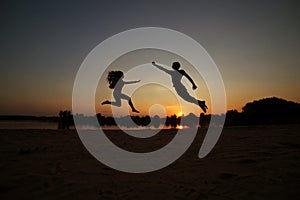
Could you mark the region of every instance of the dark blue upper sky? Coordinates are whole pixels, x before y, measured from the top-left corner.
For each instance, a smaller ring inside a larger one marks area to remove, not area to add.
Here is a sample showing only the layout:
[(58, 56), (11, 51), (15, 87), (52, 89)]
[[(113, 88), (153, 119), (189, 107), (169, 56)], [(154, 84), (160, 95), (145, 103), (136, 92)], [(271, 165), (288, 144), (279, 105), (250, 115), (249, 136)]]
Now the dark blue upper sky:
[(59, 109), (66, 108), (71, 109), (71, 99), (73, 82), (77, 71), (85, 56), (98, 44), (105, 39), (115, 34), (128, 29), (149, 26), (165, 27), (185, 33), (199, 42), (208, 52), (219, 67), (224, 79), (228, 97), (228, 105), (230, 109), (235, 108), (239, 109), (245, 102), (258, 98), (269, 96), (277, 96), (300, 102), (300, 82), (298, 77), (300, 73), (300, 3), (296, 1), (152, 1), (17, 1), (11, 0), (0, 2), (1, 28), (0, 38), (1, 44), (0, 50), (1, 70), (0, 88), (1, 94), (0, 114), (20, 114), (47, 115), (56, 114)]

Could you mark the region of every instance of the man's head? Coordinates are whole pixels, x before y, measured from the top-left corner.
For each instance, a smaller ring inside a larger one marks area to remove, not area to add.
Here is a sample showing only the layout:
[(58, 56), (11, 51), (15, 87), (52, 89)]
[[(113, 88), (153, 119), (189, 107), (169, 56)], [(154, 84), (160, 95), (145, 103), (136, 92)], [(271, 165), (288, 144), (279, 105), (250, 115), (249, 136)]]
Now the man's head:
[(179, 70), (180, 66), (180, 63), (178, 62), (173, 62), (172, 67), (174, 70)]

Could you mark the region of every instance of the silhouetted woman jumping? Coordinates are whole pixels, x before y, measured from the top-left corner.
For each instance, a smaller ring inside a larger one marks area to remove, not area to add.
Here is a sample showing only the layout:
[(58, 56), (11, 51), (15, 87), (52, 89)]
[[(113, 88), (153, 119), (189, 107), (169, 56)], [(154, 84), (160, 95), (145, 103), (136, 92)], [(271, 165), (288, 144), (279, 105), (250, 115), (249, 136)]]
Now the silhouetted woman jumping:
[(201, 101), (196, 99), (190, 95), (185, 87), (181, 82), (182, 77), (185, 76), (192, 84), (192, 88), (194, 91), (197, 87), (193, 80), (192, 79), (185, 71), (181, 69), (179, 71), (180, 65), (180, 63), (178, 62), (173, 62), (172, 67), (174, 70), (170, 70), (166, 69), (161, 66), (157, 65), (155, 62), (151, 62), (154, 66), (170, 75), (172, 79), (173, 86), (175, 89), (178, 95), (184, 99), (184, 100), (197, 105), (206, 113), (207, 106), (205, 105), (205, 101)]
[(122, 71), (111, 71), (108, 73), (107, 80), (108, 84), (109, 82), (109, 88), (114, 89), (113, 94), (115, 101), (116, 102), (112, 102), (108, 100), (102, 102), (102, 105), (109, 104), (120, 107), (121, 105), (121, 99), (123, 99), (127, 100), (130, 107), (131, 107), (133, 113), (134, 112), (139, 113), (139, 111), (134, 108), (136, 107), (134, 107), (130, 97), (125, 94), (121, 93), (122, 90), (125, 84), (131, 84), (140, 82), (140, 80), (136, 81), (123, 81), (124, 75)]

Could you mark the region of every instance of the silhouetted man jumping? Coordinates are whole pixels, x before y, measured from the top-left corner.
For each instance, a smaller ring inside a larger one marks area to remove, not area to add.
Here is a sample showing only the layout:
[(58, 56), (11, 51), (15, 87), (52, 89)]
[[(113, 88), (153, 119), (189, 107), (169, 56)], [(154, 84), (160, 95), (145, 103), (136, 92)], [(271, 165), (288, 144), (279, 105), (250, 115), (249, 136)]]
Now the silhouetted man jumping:
[(184, 99), (184, 100), (197, 105), (206, 113), (206, 110), (209, 108), (205, 105), (205, 101), (201, 101), (196, 99), (190, 95), (185, 87), (182, 83), (181, 80), (184, 75), (192, 84), (192, 88), (194, 91), (197, 87), (193, 80), (192, 79), (184, 70), (180, 69), (180, 63), (178, 62), (173, 62), (172, 67), (174, 70), (170, 70), (166, 69), (163, 67), (158, 65), (154, 62), (152, 62), (153, 65), (159, 69), (167, 73), (171, 76), (173, 85), (178, 95)]

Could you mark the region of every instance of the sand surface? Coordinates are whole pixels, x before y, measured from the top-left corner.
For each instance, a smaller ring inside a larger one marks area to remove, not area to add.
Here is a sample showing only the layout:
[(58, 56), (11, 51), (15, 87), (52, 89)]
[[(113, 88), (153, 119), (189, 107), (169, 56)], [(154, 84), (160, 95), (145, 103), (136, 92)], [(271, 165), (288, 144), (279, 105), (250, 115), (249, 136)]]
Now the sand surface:
[[(84, 147), (75, 131), (37, 130), (0, 130), (0, 170), (1, 174), (0, 185), (0, 199), (125, 199), (247, 199), (297, 199), (300, 195), (300, 125), (285, 126), (273, 126), (239, 127), (225, 128), (218, 143), (210, 154), (202, 160), (197, 157), (206, 130), (199, 130), (195, 141), (183, 156), (171, 165), (158, 171), (140, 174), (133, 174), (116, 171), (102, 164), (91, 156)], [(141, 152), (160, 148), (174, 137), (174, 130), (168, 130), (152, 138), (143, 140), (134, 140), (118, 131), (108, 131), (109, 138), (122, 147), (132, 151)]]

